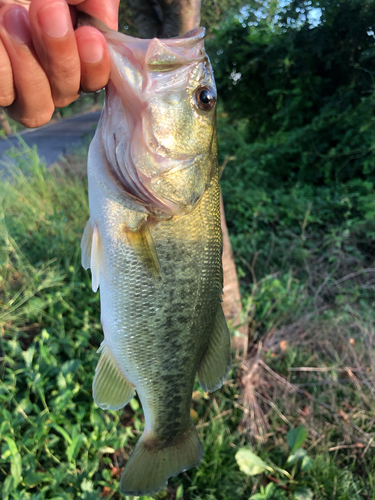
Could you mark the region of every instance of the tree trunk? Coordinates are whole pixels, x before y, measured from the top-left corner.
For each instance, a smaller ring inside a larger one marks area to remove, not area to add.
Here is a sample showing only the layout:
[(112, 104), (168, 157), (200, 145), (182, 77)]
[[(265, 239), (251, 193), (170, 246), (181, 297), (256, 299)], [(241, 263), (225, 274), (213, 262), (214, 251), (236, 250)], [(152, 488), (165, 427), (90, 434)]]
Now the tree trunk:
[(5, 112), (1, 107), (0, 109), (0, 128), (4, 130), (5, 135), (11, 135), (12, 132), (11, 129), (7, 116)]
[(201, 0), (128, 0), (140, 38), (168, 38), (180, 35), (200, 25), (200, 10)]
[(243, 315), (240, 290), (236, 268), (225, 217), (225, 214), (222, 196), (220, 196), (221, 224), (223, 243), (223, 254), (222, 258), (223, 266), (224, 283), (222, 307), (226, 320), (230, 322), (231, 326), (236, 328), (238, 335), (232, 336), (232, 344), (236, 349), (238, 354), (247, 352), (248, 342), (248, 325)]
[[(200, 25), (200, 14), (201, 0), (128, 0), (137, 29), (141, 38), (168, 38), (180, 35)], [(237, 327), (240, 336), (233, 336), (233, 344), (238, 351), (247, 352), (248, 328), (242, 317), (242, 308), (239, 283), (225, 219), (224, 207), (221, 199), (221, 219), (223, 238), (223, 266), (224, 280), (223, 309), (226, 319), (232, 326)]]

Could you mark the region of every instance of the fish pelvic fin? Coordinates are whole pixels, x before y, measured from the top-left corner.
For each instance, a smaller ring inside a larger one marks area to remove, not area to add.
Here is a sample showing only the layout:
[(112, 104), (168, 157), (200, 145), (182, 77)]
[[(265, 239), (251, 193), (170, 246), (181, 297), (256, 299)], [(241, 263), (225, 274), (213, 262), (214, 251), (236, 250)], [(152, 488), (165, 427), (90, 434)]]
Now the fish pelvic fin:
[(153, 280), (155, 286), (160, 286), (162, 281), (162, 277), (160, 265), (155, 245), (147, 220), (144, 220), (140, 226), (136, 229), (126, 228), (125, 230), (128, 241), (136, 256), (146, 275)]
[(153, 436), (151, 432), (142, 435), (126, 465), (120, 483), (120, 489), (123, 494), (128, 495), (138, 496), (155, 493), (166, 485), (168, 478), (195, 466), (199, 465), (202, 457), (202, 447), (196, 430), (192, 422), (186, 432), (174, 440), (165, 442), (159, 440)]
[(226, 379), (231, 366), (231, 345), (229, 332), (221, 305), (219, 305), (218, 311), (216, 317), (214, 327), (208, 347), (198, 369), (198, 380), (201, 386), (204, 391), (214, 392), (221, 387)]
[(100, 283), (100, 272), (103, 266), (103, 252), (99, 230), (97, 224), (93, 224), (90, 218), (86, 225), (81, 242), (81, 258), (82, 266), (86, 269), (90, 268), (92, 276), (92, 290), (96, 292)]
[(82, 238), (81, 243), (81, 259), (82, 267), (87, 270), (90, 266), (91, 256), (91, 252), (93, 232), (93, 229), (90, 218), (85, 227)]
[(126, 378), (122, 373), (116, 363), (110, 350), (104, 341), (98, 351), (101, 355), (96, 368), (93, 384), (93, 397), (96, 404), (101, 408), (107, 410), (117, 410), (122, 408), (132, 399), (134, 391), (134, 387)]

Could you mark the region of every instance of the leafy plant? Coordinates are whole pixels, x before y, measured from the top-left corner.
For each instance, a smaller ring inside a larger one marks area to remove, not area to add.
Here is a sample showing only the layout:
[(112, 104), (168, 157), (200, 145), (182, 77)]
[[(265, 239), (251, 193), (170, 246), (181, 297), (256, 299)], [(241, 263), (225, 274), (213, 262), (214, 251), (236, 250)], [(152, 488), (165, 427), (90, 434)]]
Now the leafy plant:
[[(266, 487), (261, 487), (260, 493), (251, 496), (249, 500), (261, 500), (285, 498), (292, 498), (295, 500), (313, 500), (313, 492), (307, 485), (304, 475), (312, 469), (313, 465), (313, 461), (302, 447), (307, 435), (304, 425), (294, 429), (290, 429), (287, 435), (287, 441), (289, 448), (289, 454), (286, 459), (284, 464), (284, 468), (280, 468), (271, 463), (267, 463), (249, 449), (243, 448), (238, 450), (235, 457), (238, 465), (242, 472), (250, 476), (269, 473), (267, 477), (269, 481)], [(292, 496), (285, 497), (286, 492)]]

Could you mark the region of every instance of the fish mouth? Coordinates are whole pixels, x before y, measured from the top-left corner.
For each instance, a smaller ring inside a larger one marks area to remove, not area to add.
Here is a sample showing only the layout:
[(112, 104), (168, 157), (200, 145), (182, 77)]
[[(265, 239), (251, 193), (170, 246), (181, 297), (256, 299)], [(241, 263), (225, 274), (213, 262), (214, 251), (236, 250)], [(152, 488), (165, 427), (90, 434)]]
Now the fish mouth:
[[(106, 112), (102, 124), (101, 133), (109, 168), (123, 194), (142, 210), (158, 216), (182, 215), (192, 211), (202, 197), (211, 179), (210, 153), (203, 148), (188, 147), (180, 140), (181, 130), (185, 131), (190, 119), (180, 119), (184, 110), (190, 110), (189, 105), (178, 107), (183, 110), (176, 114), (177, 125), (165, 127), (163, 123), (163, 106), (170, 102), (166, 99), (160, 109), (152, 107), (154, 102), (163, 101), (163, 96), (173, 88), (176, 94), (183, 93), (184, 96), (199, 76), (193, 69), (207, 59), (204, 49), (204, 29), (199, 28), (188, 33), (184, 37), (165, 40), (150, 40), (130, 39), (125, 42), (112, 32), (106, 37), (113, 62), (111, 69), (111, 78), (107, 86), (105, 108)], [(158, 128), (160, 119), (162, 125)]]

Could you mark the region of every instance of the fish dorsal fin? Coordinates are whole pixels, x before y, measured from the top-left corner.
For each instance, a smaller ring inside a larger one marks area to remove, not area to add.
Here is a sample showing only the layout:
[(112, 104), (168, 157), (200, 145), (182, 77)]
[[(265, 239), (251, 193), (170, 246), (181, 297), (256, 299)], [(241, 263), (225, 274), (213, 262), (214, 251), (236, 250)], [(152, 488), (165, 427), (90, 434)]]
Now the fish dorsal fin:
[(122, 408), (132, 399), (134, 391), (134, 387), (121, 372), (113, 357), (111, 352), (107, 345), (103, 342), (98, 351), (101, 355), (96, 368), (93, 384), (93, 397), (96, 404), (101, 408), (107, 410), (117, 410)]
[(156, 286), (160, 286), (162, 279), (160, 264), (152, 235), (149, 228), (147, 220), (143, 220), (140, 226), (135, 230), (127, 227), (125, 230), (128, 241), (145, 273), (150, 278), (151, 278)]
[(212, 392), (220, 388), (224, 382), (227, 376), (231, 366), (231, 349), (230, 336), (221, 305), (219, 304), (214, 326), (207, 350), (198, 369), (198, 380), (203, 390)]

